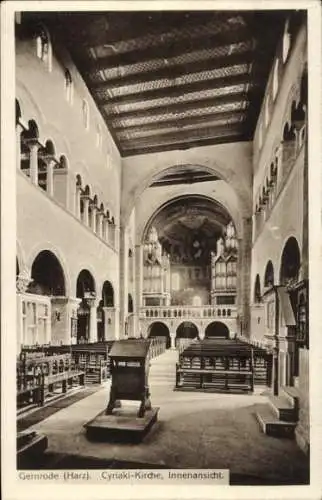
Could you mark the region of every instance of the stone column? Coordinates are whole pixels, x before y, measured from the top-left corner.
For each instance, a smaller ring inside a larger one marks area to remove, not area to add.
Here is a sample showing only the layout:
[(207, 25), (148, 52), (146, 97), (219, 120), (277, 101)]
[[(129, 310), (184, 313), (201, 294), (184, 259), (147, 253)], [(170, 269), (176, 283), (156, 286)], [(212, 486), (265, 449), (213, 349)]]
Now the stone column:
[(86, 301), (90, 309), (89, 328), (89, 342), (92, 343), (97, 342), (97, 307), (99, 303), (99, 299), (92, 297), (94, 298), (86, 298)]
[(35, 141), (31, 141), (33, 142), (29, 142), (30, 156), (30, 178), (32, 182), (33, 183), (37, 185), (38, 185), (38, 155), (39, 143)]
[(103, 218), (104, 216), (102, 212), (98, 212), (97, 217), (97, 233), (100, 238), (104, 237), (103, 236)]
[(109, 228), (108, 217), (105, 215), (104, 214), (103, 221), (103, 226), (102, 235), (103, 239), (107, 242), (109, 242)]
[(75, 214), (78, 219), (81, 219), (81, 188), (78, 186), (76, 186), (76, 190), (75, 205)]
[(88, 196), (84, 196), (83, 198), (84, 208), (84, 217), (83, 221), (86, 226), (88, 227), (89, 225), (89, 198)]
[(241, 289), (241, 300), (240, 304), (242, 307), (242, 313), (244, 324), (244, 329), (246, 326), (246, 332), (242, 332), (249, 336), (250, 328), (250, 284), (251, 268), (252, 246), (252, 220), (249, 216), (249, 218), (243, 218), (243, 237), (241, 243), (240, 253), (239, 258), (241, 257), (241, 283), (240, 281)]
[(16, 163), (17, 169), (19, 169), (20, 171), (21, 165), (21, 134), (24, 129), (22, 125), (18, 122), (16, 126)]
[(92, 206), (92, 217), (91, 226), (94, 233), (96, 233), (97, 230), (96, 221), (97, 207), (93, 205)]
[(121, 336), (123, 337), (125, 333), (125, 322), (127, 315), (128, 289), (128, 245), (126, 232), (126, 228), (122, 227), (120, 233), (120, 242), (119, 265), (119, 301), (120, 307), (120, 328)]
[(54, 181), (53, 177), (54, 175), (54, 170), (55, 162), (53, 158), (51, 158), (46, 161), (47, 173), (46, 178), (46, 182), (47, 192), (50, 196), (54, 196)]

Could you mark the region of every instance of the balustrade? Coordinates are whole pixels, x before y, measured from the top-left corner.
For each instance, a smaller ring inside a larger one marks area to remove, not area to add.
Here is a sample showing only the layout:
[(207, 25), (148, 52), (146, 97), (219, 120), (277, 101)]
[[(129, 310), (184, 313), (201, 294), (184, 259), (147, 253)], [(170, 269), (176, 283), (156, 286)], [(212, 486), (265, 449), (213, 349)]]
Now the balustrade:
[(238, 308), (229, 306), (213, 307), (215, 306), (174, 306), (164, 307), (160, 307), (142, 307), (140, 310), (140, 318), (147, 318), (175, 319), (186, 318), (217, 318), (219, 317), (236, 318)]

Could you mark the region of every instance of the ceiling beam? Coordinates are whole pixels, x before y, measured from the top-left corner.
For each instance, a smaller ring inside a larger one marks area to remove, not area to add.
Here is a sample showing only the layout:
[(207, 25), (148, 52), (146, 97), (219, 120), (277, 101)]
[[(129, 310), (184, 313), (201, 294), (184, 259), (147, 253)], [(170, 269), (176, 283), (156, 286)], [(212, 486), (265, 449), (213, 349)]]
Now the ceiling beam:
[[(246, 51), (245, 53), (233, 54), (229, 56), (217, 57), (210, 58), (197, 62), (193, 62), (185, 64), (167, 65), (157, 70), (148, 70), (133, 74), (125, 75), (113, 78), (107, 79), (101, 82), (89, 82), (89, 86), (94, 90), (101, 88), (117, 88), (149, 81), (156, 81), (162, 79), (167, 79), (171, 80), (189, 74), (193, 74), (204, 71), (212, 71), (212, 70), (228, 68), (231, 66), (243, 64), (248, 64), (252, 63), (254, 59), (254, 55), (253, 51)], [(83, 73), (87, 74), (86, 81), (92, 72), (87, 72), (87, 68), (85, 64), (83, 67)]]
[(137, 147), (153, 146), (154, 145), (184, 142), (189, 142), (201, 138), (215, 138), (223, 136), (241, 134), (245, 131), (242, 123), (239, 123), (228, 126), (210, 126), (207, 128), (202, 129), (198, 128), (187, 131), (179, 131), (175, 133), (164, 133), (156, 135), (152, 137), (135, 138), (130, 140), (122, 141), (122, 147), (133, 144)]
[(218, 46), (225, 46), (242, 42), (253, 42), (249, 29), (243, 27), (242, 29), (238, 28), (234, 28), (230, 31), (224, 31), (210, 36), (208, 32), (201, 33), (198, 37), (178, 39), (174, 36), (169, 38), (163, 42), (160, 37), (160, 43), (144, 49), (138, 49), (119, 54), (115, 54), (97, 59), (89, 64), (89, 70), (104, 70), (122, 66), (123, 67), (140, 63), (162, 59), (168, 59), (199, 50), (213, 50)]
[(85, 49), (105, 44), (113, 44), (138, 38), (139, 39), (147, 35), (161, 35), (169, 32), (176, 32), (194, 28), (198, 25), (210, 27), (216, 23), (225, 23), (228, 19), (242, 17), (245, 25), (249, 23), (248, 16), (237, 11), (163, 11), (128, 11), (93, 12), (88, 12), (32, 13), (28, 13), (28, 17), (37, 17), (51, 23), (56, 29), (60, 28), (62, 35), (68, 33), (68, 38), (72, 44), (82, 45)]
[(202, 182), (206, 182), (215, 181), (219, 179), (217, 178), (219, 177), (210, 175), (206, 176), (189, 176), (188, 174), (185, 176), (181, 176), (176, 179), (162, 180), (156, 181), (149, 187), (156, 187), (173, 185), (186, 184), (193, 184)]
[(231, 143), (235, 142), (248, 141), (252, 139), (244, 135), (240, 133), (241, 134), (230, 135), (225, 137), (195, 140), (191, 140), (189, 143), (185, 142), (179, 142), (171, 144), (164, 144), (152, 146), (138, 147), (130, 146), (125, 148), (124, 145), (121, 150), (121, 157), (127, 157), (141, 155), (151, 154), (175, 150), (185, 150), (197, 147), (220, 144)]
[(135, 110), (123, 112), (117, 112), (111, 113), (103, 107), (103, 108), (110, 119), (117, 118), (121, 119), (136, 118), (155, 117), (159, 111), (161, 115), (168, 114), (173, 114), (177, 112), (184, 111), (191, 109), (199, 109), (224, 105), (239, 103), (240, 101), (244, 101), (248, 102), (252, 100), (252, 97), (255, 92), (250, 93), (244, 92), (215, 97), (209, 97), (202, 99), (199, 97), (192, 101), (185, 102), (169, 105), (170, 104), (165, 104), (140, 110)]
[(121, 125), (117, 126), (112, 122), (111, 124), (115, 132), (122, 132), (122, 131), (131, 133), (144, 132), (149, 131), (158, 130), (162, 128), (173, 128), (175, 125), (178, 128), (187, 126), (192, 125), (203, 124), (210, 121), (217, 120), (226, 120), (228, 121), (236, 116), (240, 116), (240, 118), (247, 114), (247, 108), (242, 110), (221, 112), (213, 113), (206, 113), (199, 116), (178, 118), (174, 116), (166, 120), (155, 123), (148, 123), (145, 125)]
[(178, 97), (184, 93), (199, 92), (210, 88), (214, 90), (238, 85), (244, 85), (250, 83), (257, 85), (265, 84), (264, 80), (259, 79), (255, 82), (253, 76), (249, 73), (243, 73), (243, 74), (227, 76), (223, 77), (206, 79), (190, 83), (185, 83), (139, 92), (106, 98), (100, 98), (97, 94), (96, 101), (99, 105), (104, 105), (106, 104), (116, 106), (118, 105), (131, 104), (138, 102), (145, 102), (149, 100), (159, 99), (165, 97)]

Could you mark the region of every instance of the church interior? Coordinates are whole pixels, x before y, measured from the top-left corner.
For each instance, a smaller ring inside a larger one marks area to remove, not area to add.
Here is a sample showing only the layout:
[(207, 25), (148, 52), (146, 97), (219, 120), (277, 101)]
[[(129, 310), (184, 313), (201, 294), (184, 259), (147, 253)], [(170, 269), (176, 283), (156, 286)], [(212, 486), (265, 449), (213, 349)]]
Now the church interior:
[[(309, 480), (310, 433), (309, 390), (308, 206), (307, 113), (308, 92), (307, 17), (303, 10), (143, 11), (44, 12), (24, 11), (15, 14), (17, 248), (16, 252), (17, 354), (17, 458), (19, 468), (221, 468), (230, 470), (231, 484), (307, 484)], [(107, 406), (105, 417), (110, 423), (131, 398), (126, 390), (132, 392), (132, 422), (144, 421), (152, 411), (143, 439), (137, 443), (89, 440), (90, 423)]]

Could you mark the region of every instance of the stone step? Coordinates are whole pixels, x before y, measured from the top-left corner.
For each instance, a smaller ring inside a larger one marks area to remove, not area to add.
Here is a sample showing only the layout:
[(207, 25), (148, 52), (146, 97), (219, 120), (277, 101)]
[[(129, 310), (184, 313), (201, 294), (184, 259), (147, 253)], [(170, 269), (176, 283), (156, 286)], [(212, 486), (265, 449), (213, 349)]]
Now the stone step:
[(290, 401), (285, 395), (273, 396), (275, 395), (269, 394), (268, 399), (269, 403), (274, 412), (279, 419), (279, 420), (289, 422), (297, 422), (298, 417), (296, 409)]
[(278, 418), (271, 407), (268, 405), (256, 413), (256, 417), (259, 423), (262, 430), (266, 435), (274, 437), (286, 438), (293, 439), (295, 430), (296, 424), (295, 422), (291, 422), (280, 420)]
[(299, 401), (299, 391), (296, 387), (288, 386), (283, 386), (281, 389), (281, 394), (286, 397), (292, 406), (298, 411)]

